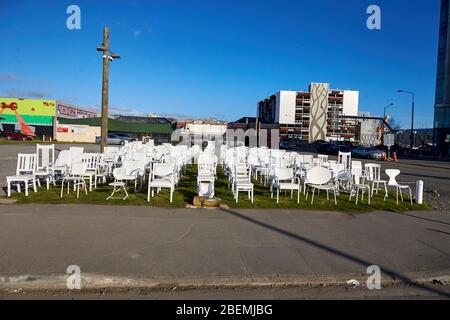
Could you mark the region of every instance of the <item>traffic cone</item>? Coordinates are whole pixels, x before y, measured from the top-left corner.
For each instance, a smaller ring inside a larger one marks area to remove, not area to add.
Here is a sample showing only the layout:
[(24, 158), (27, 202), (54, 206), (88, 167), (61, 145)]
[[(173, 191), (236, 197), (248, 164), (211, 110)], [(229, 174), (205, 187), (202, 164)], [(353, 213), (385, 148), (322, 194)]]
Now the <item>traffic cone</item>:
[(397, 161), (397, 157), (396, 152), (393, 152), (393, 161)]
[(386, 153), (383, 153), (383, 156), (382, 161), (386, 161), (387, 160), (386, 157)]

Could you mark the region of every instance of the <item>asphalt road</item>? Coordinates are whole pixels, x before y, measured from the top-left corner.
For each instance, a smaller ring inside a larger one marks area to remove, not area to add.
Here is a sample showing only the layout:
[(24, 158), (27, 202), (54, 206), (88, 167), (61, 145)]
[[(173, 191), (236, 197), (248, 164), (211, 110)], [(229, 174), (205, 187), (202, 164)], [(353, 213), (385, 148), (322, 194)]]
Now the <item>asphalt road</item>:
[[(430, 211), (405, 213), (377, 212), (351, 215), (338, 213), (271, 210), (238, 210), (162, 209), (146, 207), (129, 207), (57, 205), (0, 205), (0, 288), (44, 286), (65, 287), (66, 270), (69, 265), (79, 265), (87, 287), (110, 286), (131, 288), (160, 286), (179, 287), (201, 286), (209, 287), (266, 285), (345, 284), (346, 280), (354, 278), (364, 284), (368, 276), (366, 272), (369, 265), (379, 265), (384, 283), (395, 280), (412, 285), (412, 280), (437, 278), (450, 275), (450, 215)], [(419, 285), (413, 288), (429, 296), (449, 298), (445, 290)]]

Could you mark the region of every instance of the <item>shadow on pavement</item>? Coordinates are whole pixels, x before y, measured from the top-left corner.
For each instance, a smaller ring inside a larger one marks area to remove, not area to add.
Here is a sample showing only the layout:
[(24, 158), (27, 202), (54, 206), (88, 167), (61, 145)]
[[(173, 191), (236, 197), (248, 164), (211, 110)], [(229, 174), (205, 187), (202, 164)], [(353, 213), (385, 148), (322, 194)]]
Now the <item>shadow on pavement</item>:
[[(307, 244), (314, 247), (361, 265), (365, 268), (371, 265), (375, 265), (376, 264), (349, 254), (324, 244), (318, 242), (284, 229), (272, 225), (255, 219), (238, 212), (227, 209), (222, 209), (223, 211), (228, 213), (231, 215), (262, 227), (285, 236)], [(383, 273), (389, 275), (392, 279), (400, 280), (406, 284), (446, 298), (450, 300), (450, 294), (440, 290), (417, 283), (397, 272), (381, 266), (380, 267)]]

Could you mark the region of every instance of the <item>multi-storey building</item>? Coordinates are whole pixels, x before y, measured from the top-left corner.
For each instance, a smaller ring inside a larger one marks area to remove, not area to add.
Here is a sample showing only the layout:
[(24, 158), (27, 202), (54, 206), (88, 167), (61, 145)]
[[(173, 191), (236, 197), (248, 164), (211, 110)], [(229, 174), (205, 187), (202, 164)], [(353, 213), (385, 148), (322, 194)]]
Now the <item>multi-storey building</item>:
[(328, 83), (311, 83), (308, 91), (280, 91), (258, 102), (257, 107), (257, 115), (258, 119), (261, 124), (275, 124), (279, 125), (280, 141), (284, 141), (288, 140), (295, 141), (338, 140), (346, 140), (353, 141), (355, 137), (357, 121), (346, 116), (358, 116), (358, 108), (359, 92), (347, 90), (331, 90)]
[(437, 65), (436, 87), (434, 121), (434, 137), (437, 148), (440, 155), (445, 156), (450, 155), (450, 38), (450, 26), (449, 22), (450, 18), (449, 0), (441, 0), (441, 14), (439, 32), (438, 60)]

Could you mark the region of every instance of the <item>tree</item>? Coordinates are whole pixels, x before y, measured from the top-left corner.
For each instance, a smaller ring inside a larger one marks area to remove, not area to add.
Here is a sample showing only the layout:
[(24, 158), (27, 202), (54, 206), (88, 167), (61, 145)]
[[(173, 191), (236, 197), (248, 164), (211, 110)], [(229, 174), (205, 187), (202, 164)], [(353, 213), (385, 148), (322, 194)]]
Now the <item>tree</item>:
[(387, 120), (387, 124), (391, 127), (392, 130), (400, 130), (401, 128), (401, 122), (397, 122), (392, 116), (389, 116)]

